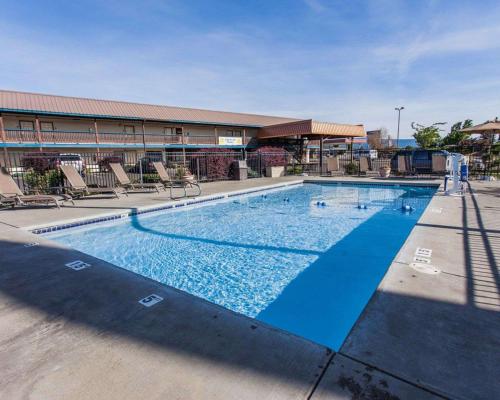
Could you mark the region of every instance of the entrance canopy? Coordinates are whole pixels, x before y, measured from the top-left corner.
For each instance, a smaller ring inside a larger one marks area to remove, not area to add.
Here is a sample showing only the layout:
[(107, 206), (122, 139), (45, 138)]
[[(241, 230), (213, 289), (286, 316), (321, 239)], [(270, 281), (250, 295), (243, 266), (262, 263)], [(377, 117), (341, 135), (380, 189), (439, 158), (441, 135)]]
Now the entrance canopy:
[(356, 137), (365, 137), (366, 133), (363, 125), (352, 125), (313, 121), (310, 119), (266, 126), (260, 129), (257, 135), (259, 139), (275, 138), (294, 137), (298, 136), (310, 138), (315, 138), (319, 139), (327, 137), (351, 138)]

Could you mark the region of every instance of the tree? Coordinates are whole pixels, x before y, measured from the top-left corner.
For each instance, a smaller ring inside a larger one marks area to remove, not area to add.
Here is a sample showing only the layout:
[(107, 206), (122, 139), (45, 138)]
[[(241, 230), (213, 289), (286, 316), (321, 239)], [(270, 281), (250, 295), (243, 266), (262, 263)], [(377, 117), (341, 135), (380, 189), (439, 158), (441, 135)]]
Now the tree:
[(446, 146), (451, 145), (460, 145), (466, 140), (470, 138), (470, 134), (465, 132), (461, 132), (461, 130), (473, 126), (473, 123), (471, 119), (467, 119), (462, 122), (457, 122), (454, 124), (452, 126), (449, 133), (443, 138), (442, 144)]
[(439, 125), (443, 125), (447, 123), (435, 123), (429, 126), (425, 126), (414, 122), (410, 125), (415, 132), (413, 136), (420, 147), (425, 149), (430, 148), (436, 147), (439, 143), (441, 139), (440, 134), (440, 130)]

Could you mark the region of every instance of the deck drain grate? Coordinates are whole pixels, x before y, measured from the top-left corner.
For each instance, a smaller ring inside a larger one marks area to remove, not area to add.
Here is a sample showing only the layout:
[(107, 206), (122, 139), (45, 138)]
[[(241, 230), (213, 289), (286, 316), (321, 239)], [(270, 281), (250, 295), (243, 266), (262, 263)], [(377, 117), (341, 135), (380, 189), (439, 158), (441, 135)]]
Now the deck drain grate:
[(432, 253), (432, 249), (422, 248), (418, 247), (415, 252), (415, 255), (419, 257), (431, 257)]
[(80, 260), (76, 260), (65, 264), (65, 266), (74, 270), (77, 271), (87, 268), (91, 266), (91, 264), (85, 262)]
[(162, 301), (164, 299), (160, 296), (155, 294), (152, 294), (138, 301), (141, 304), (146, 307), (150, 307)]
[(28, 248), (31, 247), (37, 246), (40, 244), (37, 242), (31, 242), (33, 243), (28, 243), (24, 244), (24, 247)]

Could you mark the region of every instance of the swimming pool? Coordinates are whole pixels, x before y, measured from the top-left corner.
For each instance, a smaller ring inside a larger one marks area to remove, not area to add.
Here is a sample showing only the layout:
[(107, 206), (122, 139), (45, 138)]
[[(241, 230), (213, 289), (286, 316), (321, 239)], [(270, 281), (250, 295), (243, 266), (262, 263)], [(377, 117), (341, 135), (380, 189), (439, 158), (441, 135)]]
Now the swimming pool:
[[(52, 239), (76, 249), (248, 316), (338, 350), (350, 330), (435, 191), (432, 187), (304, 184), (155, 213), (138, 215), (112, 223), (88, 225), (83, 228), (70, 229), (47, 235)], [(401, 212), (402, 205), (412, 206), (413, 212)]]

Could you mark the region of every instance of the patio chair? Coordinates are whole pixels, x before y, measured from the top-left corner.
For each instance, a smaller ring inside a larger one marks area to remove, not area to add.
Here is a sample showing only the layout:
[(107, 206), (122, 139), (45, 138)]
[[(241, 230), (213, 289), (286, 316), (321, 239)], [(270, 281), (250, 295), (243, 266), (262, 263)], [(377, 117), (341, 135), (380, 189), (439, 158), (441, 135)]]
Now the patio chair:
[(403, 175), (409, 175), (410, 173), (410, 169), (408, 168), (407, 161), (407, 157), (403, 155), (398, 155), (397, 160), (397, 172)]
[[(170, 189), (170, 196), (172, 199), (181, 198), (179, 197), (174, 197), (172, 190), (175, 187), (181, 187), (184, 191), (184, 197), (195, 197), (201, 195), (201, 189), (198, 182), (196, 180), (193, 175), (186, 176), (180, 179), (172, 179), (162, 163), (157, 161), (152, 163), (157, 172), (160, 178), (160, 180), (164, 185)], [(192, 196), (187, 196), (187, 187), (193, 188), (197, 188), (198, 193)]]
[(359, 160), (359, 169), (360, 173), (364, 173), (366, 175), (369, 169), (368, 157), (360, 157)]
[(129, 192), (129, 189), (133, 190), (144, 189), (156, 191), (158, 194), (161, 190), (165, 190), (165, 186), (160, 183), (132, 183), (132, 182), (126, 173), (121, 164), (117, 163), (109, 163), (109, 166), (116, 178), (119, 183), (119, 185)]
[(446, 171), (446, 156), (442, 154), (433, 154), (432, 157), (432, 173), (435, 174), (444, 174)]
[(67, 195), (61, 195), (57, 196), (36, 194), (32, 195), (25, 195), (21, 190), (7, 170), (3, 167), (0, 168), (0, 205), (15, 207), (17, 205), (25, 206), (35, 204), (55, 205), (58, 208), (60, 208), (60, 204), (65, 201), (71, 201), (73, 205), (74, 203), (71, 196)]
[(70, 186), (66, 188), (71, 195), (80, 197), (83, 196), (97, 194), (111, 194), (115, 196), (113, 197), (119, 198), (119, 193), (123, 193), (127, 195), (126, 191), (124, 189), (108, 187), (98, 187), (96, 188), (87, 186), (83, 179), (74, 166), (70, 165), (61, 165), (60, 167), (66, 178)]
[(342, 175), (342, 171), (340, 169), (338, 157), (330, 157), (328, 158), (327, 159), (327, 173), (333, 176), (334, 175)]

